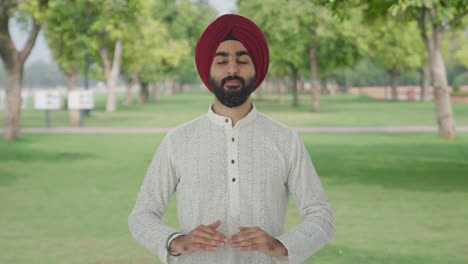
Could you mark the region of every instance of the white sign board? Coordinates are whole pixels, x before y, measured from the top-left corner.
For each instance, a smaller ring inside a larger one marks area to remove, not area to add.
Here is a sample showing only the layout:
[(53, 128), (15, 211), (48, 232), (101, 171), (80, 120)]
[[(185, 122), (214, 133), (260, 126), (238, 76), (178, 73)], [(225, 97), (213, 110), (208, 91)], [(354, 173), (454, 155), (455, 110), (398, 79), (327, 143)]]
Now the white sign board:
[[(6, 106), (6, 93), (4, 91), (0, 91), (0, 111), (4, 110)], [(21, 106), (22, 109), (26, 109), (27, 107), (27, 93), (25, 92), (21, 92), (22, 103)]]
[(70, 91), (68, 94), (68, 109), (93, 109), (94, 107), (94, 97), (92, 91), (85, 90), (81, 90), (79, 91)]
[(37, 91), (35, 94), (34, 101), (34, 105), (35, 109), (42, 110), (59, 110), (61, 107), (61, 97), (59, 92), (57, 91)]

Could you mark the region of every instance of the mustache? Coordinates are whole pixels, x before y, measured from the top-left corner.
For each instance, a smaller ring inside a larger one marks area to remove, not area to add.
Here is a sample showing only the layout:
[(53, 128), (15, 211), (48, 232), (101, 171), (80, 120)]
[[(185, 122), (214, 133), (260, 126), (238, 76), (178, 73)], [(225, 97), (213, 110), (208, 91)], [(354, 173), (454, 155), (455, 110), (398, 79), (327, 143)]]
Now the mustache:
[(226, 82), (232, 80), (236, 80), (240, 82), (241, 82), (242, 86), (245, 86), (245, 81), (242, 77), (236, 76), (230, 76), (223, 78), (221, 82), (221, 87), (224, 87), (225, 83)]

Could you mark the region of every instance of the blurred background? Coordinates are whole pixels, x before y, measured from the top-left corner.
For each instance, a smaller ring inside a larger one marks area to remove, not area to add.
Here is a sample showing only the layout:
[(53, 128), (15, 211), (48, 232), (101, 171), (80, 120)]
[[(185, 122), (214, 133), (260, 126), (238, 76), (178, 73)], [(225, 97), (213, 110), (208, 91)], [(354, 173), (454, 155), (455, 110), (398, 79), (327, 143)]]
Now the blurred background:
[[(332, 242), (306, 262), (313, 263), (468, 263), (468, 225), (468, 135), (468, 2), (463, 0), (391, 0), (387, 1), (303, 0), (198, 1), (180, 0), (4, 0), (0, 5), (0, 115), (2, 138), (0, 145), (0, 263), (159, 263), (158, 259), (134, 241), (128, 231), (127, 222), (148, 165), (165, 134), (169, 129), (206, 113), (214, 97), (199, 80), (194, 61), (194, 47), (203, 29), (220, 14), (237, 13), (253, 19), (265, 33), (270, 49), (270, 70), (264, 82), (251, 97), (259, 111), (297, 130), (309, 151), (333, 209), (337, 231)], [(286, 216), (286, 230), (301, 222), (292, 200)], [(164, 222), (178, 228), (175, 196), (168, 208)]]

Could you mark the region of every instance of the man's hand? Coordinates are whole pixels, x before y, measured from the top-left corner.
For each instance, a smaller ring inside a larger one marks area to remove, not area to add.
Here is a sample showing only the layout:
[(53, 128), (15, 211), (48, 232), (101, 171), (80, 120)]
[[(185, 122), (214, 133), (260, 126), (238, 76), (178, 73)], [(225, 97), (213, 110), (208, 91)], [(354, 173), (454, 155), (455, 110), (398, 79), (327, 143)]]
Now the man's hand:
[(258, 251), (266, 255), (273, 257), (283, 256), (287, 256), (288, 252), (285, 246), (278, 240), (272, 237), (267, 233), (260, 228), (256, 227), (240, 227), (240, 232), (232, 236), (229, 242), (233, 247), (238, 248), (242, 251)]
[(189, 233), (178, 237), (171, 242), (169, 246), (169, 251), (173, 253), (177, 253), (188, 254), (198, 251), (214, 251), (228, 243), (228, 240), (223, 234), (216, 230), (220, 225), (222, 221), (218, 220), (208, 226), (200, 225), (193, 230)]

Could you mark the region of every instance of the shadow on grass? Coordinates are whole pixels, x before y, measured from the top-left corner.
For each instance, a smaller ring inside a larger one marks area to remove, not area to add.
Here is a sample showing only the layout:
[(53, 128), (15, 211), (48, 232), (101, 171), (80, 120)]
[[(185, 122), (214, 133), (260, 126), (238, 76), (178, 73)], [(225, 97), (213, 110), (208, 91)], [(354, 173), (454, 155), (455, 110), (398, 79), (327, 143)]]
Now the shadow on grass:
[(2, 169), (1, 167), (0, 169), (0, 186), (5, 186), (10, 185), (14, 182), (20, 179), (20, 178), (24, 178), (26, 176), (20, 175), (19, 175), (16, 173)]
[(452, 257), (448, 257), (448, 259), (436, 259), (432, 256), (416, 255), (405, 255), (392, 252), (380, 252), (358, 249), (330, 244), (323, 249), (315, 256), (309, 259), (304, 263), (332, 263), (339, 264), (358, 263), (362, 264), (369, 263), (377, 263), (381, 264), (390, 263), (415, 264), (423, 263), (427, 264), (458, 263), (464, 263), (463, 260)]
[(28, 166), (28, 164), (39, 162), (40, 163), (49, 163), (72, 162), (87, 159), (94, 159), (98, 156), (92, 153), (67, 151), (66, 150), (59, 152), (49, 152), (45, 150), (39, 150), (35, 148), (28, 147), (30, 139), (21, 139), (16, 142), (3, 144), (0, 148), (0, 186), (10, 185), (19, 179), (27, 176), (18, 173), (16, 167), (21, 167)]
[(434, 143), (420, 144), (413, 144), (372, 144), (360, 145), (344, 144), (340, 145), (334, 144), (314, 144), (313, 148), (308, 146), (309, 151), (312, 155), (316, 169), (321, 177), (332, 179), (334, 184), (364, 184), (377, 185), (382, 187), (415, 191), (446, 192), (458, 191), (463, 192), (468, 192), (468, 144), (438, 144)]
[(85, 159), (90, 159), (96, 157), (96, 155), (91, 153), (79, 152), (62, 152), (54, 153), (43, 151), (23, 149), (19, 148), (20, 149), (9, 150), (11, 151), (0, 150), (0, 163), (15, 162), (40, 162), (47, 161), (54, 162), (73, 161)]

